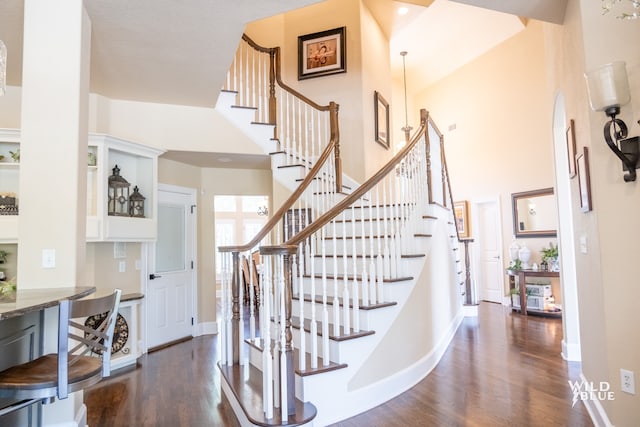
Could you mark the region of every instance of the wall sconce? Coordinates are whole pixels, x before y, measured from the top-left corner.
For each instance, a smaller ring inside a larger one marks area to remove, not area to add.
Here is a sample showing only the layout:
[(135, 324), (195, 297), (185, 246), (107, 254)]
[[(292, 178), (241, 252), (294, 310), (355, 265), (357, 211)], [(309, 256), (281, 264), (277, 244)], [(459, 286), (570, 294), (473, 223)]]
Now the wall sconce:
[(627, 138), (628, 129), (624, 121), (615, 117), (620, 113), (620, 107), (627, 104), (630, 100), (630, 92), (625, 63), (619, 61), (604, 65), (592, 71), (585, 74), (591, 108), (595, 111), (603, 111), (611, 119), (604, 125), (604, 138), (609, 147), (623, 163), (623, 171), (629, 172), (623, 176), (625, 182), (636, 181), (636, 169), (640, 167), (640, 137)]

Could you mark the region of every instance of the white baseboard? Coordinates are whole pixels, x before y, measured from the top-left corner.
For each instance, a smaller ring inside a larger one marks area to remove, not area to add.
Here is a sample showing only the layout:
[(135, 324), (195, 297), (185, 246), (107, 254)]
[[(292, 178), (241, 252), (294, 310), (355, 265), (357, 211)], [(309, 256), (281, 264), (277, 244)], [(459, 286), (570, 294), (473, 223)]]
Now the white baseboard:
[(219, 331), (217, 322), (202, 322), (197, 324), (196, 336), (207, 335), (213, 335), (218, 334)]
[(578, 344), (572, 343), (567, 344), (563, 338), (562, 343), (562, 352), (561, 354), (563, 359), (568, 361), (572, 361), (581, 362), (581, 349)]
[[(599, 400), (594, 399), (592, 400), (584, 400), (582, 401), (586, 408), (595, 427), (613, 427), (613, 425), (609, 419), (606, 412), (603, 407)], [(582, 372), (580, 375), (582, 381), (588, 382), (588, 381)]]
[(476, 304), (474, 305), (464, 305), (463, 307), (463, 311), (464, 317), (477, 317), (478, 315), (478, 305)]
[(449, 346), (456, 332), (464, 319), (463, 310), (460, 310), (456, 317), (452, 320), (446, 333), (429, 353), (412, 365), (397, 373), (362, 389), (355, 391), (350, 398), (354, 408), (357, 408), (357, 413), (347, 409), (343, 411), (337, 410), (330, 415), (319, 413), (316, 421), (322, 425), (331, 424), (366, 411), (386, 402), (398, 396), (413, 387), (427, 376), (435, 368)]

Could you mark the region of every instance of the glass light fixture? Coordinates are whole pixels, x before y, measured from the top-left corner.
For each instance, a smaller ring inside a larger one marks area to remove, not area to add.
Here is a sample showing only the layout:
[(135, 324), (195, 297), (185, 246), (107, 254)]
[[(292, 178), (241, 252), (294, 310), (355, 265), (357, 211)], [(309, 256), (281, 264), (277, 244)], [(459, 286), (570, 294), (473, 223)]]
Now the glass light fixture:
[(7, 57), (7, 49), (4, 43), (0, 39), (0, 96), (4, 95), (6, 91), (6, 79)]
[(630, 92), (625, 63), (621, 61), (617, 61), (603, 65), (585, 74), (590, 105), (594, 111), (604, 111), (610, 120), (604, 125), (604, 138), (608, 146), (623, 163), (623, 171), (627, 172), (624, 176), (625, 182), (636, 181), (636, 169), (640, 167), (640, 137), (627, 138), (628, 134), (628, 128), (624, 121), (616, 117), (620, 112), (620, 108), (630, 102)]

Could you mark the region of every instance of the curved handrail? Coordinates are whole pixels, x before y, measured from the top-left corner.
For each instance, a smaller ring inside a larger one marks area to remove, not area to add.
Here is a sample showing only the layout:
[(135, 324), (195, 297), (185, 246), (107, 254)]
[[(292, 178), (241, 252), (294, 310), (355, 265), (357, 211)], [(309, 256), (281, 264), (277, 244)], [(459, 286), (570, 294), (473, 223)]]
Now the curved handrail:
[(428, 113), (424, 108), (420, 112), (421, 122), (420, 127), (412, 139), (410, 143), (406, 144), (388, 163), (350, 194), (294, 236), (284, 243), (286, 245), (297, 245), (316, 232), (360, 198), (371, 189), (394, 169), (407, 155), (415, 146), (424, 134), (427, 128)]
[(284, 215), (298, 199), (314, 179), (330, 155), (332, 150), (336, 145), (336, 141), (332, 139), (322, 153), (313, 167), (298, 187), (272, 216), (251, 241), (243, 245), (227, 246), (221, 246), (217, 248), (221, 252), (242, 252), (250, 250), (256, 246), (282, 219)]

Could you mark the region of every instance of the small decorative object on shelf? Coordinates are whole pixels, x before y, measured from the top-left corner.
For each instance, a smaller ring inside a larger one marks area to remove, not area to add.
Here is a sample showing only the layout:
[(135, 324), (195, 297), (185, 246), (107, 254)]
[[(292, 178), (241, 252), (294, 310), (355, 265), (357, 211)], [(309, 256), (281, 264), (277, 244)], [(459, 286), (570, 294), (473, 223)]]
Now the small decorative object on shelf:
[(108, 178), (108, 215), (113, 216), (129, 216), (129, 189), (130, 185), (128, 181), (120, 175), (120, 169), (116, 164), (112, 171), (113, 174)]
[(15, 152), (13, 151), (9, 151), (10, 154), (14, 162), (19, 162), (20, 160), (20, 149), (18, 148)]
[(529, 269), (530, 267), (529, 263), (531, 256), (531, 252), (529, 248), (525, 245), (524, 245), (519, 249), (518, 253), (518, 257), (522, 264), (522, 268), (525, 269)]
[(0, 193), (0, 215), (18, 215), (18, 207), (16, 204), (16, 198), (14, 193)]
[(92, 152), (88, 152), (88, 166), (96, 166), (97, 162), (96, 154)]
[(140, 194), (139, 191), (138, 186), (135, 186), (132, 194), (129, 199), (129, 212), (131, 217), (136, 217), (143, 218), (145, 217), (144, 210), (145, 201), (145, 197)]
[(559, 253), (558, 252), (558, 244), (554, 245), (551, 241), (548, 248), (544, 248), (541, 250), (542, 254), (542, 259), (544, 263), (548, 266), (548, 271), (559, 271), (558, 258)]

